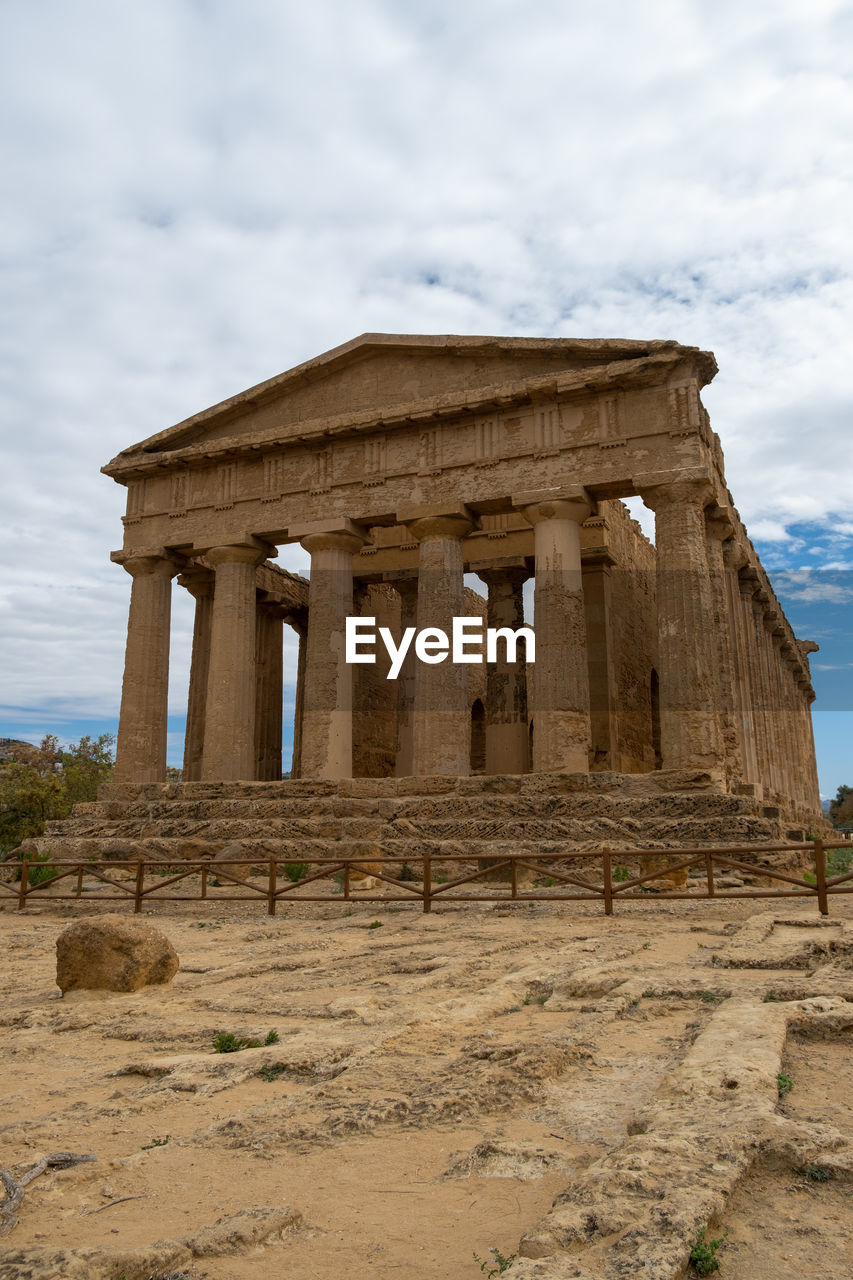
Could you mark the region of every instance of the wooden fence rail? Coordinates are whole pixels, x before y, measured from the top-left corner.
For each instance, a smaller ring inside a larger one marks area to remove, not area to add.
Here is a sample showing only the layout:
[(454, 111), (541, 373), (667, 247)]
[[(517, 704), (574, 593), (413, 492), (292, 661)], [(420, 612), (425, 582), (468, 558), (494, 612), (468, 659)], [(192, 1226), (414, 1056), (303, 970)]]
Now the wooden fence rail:
[[(247, 854), (224, 863), (205, 860), (178, 862), (159, 859), (34, 862), (28, 859), (0, 864), (0, 877), (17, 869), (18, 874), (0, 880), (0, 899), (11, 896), (23, 910), (34, 895), (56, 900), (79, 900), (94, 889), (83, 881), (93, 879), (116, 892), (98, 894), (98, 901), (131, 901), (137, 914), (147, 903), (189, 901), (224, 902), (265, 900), (268, 914), (275, 915), (279, 903), (351, 901), (388, 903), (419, 902), (426, 913), (438, 902), (601, 901), (605, 914), (611, 915), (618, 900), (645, 900), (654, 891), (656, 900), (743, 898), (815, 898), (820, 912), (827, 915), (830, 895), (853, 892), (853, 870), (827, 878), (826, 849), (850, 847), (848, 841), (818, 839), (802, 844), (729, 845), (712, 848), (601, 850), (511, 854), (480, 860), (458, 854), (389, 855), (382, 858), (382, 872), (362, 857), (323, 857), (295, 853), (292, 859), (268, 857), (264, 875), (253, 878), (225, 868), (264, 862)], [(812, 853), (814, 872), (798, 874), (762, 866), (743, 859), (770, 852)], [(695, 887), (650, 890), (647, 883), (691, 867), (702, 867), (704, 876)], [(725, 887), (714, 878), (718, 870), (736, 871), (778, 882), (782, 888)], [(379, 893), (353, 888), (353, 871), (371, 875), (395, 891)], [(631, 877), (624, 863), (654, 857), (656, 869)], [(200, 881), (187, 894), (163, 892), (197, 875)], [(112, 869), (132, 872), (129, 882), (106, 874)], [(340, 881), (334, 892), (317, 883), (332, 877)], [(520, 870), (539, 879), (528, 886), (519, 882)], [(56, 891), (61, 882), (74, 880), (69, 892)], [(397, 863), (409, 878), (390, 873)], [(436, 861), (445, 869), (440, 875), (433, 872)], [(483, 893), (482, 881), (488, 877), (489, 888)], [(505, 883), (494, 878), (503, 871)]]

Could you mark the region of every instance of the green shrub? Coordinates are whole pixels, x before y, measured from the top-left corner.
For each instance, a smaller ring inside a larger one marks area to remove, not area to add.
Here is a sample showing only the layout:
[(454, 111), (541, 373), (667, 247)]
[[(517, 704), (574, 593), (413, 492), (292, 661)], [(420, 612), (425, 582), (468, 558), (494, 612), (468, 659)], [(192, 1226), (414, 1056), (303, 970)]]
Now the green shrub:
[(719, 1270), (720, 1263), (716, 1256), (717, 1251), (729, 1235), (729, 1230), (725, 1231), (723, 1236), (706, 1242), (706, 1228), (702, 1227), (699, 1232), (696, 1241), (691, 1249), (690, 1262), (699, 1276), (705, 1277)]
[(263, 1041), (238, 1036), (233, 1033), (219, 1032), (213, 1040), (213, 1048), (215, 1053), (227, 1053), (238, 1052), (246, 1049), (272, 1045), (278, 1042), (279, 1038), (277, 1031), (270, 1030)]
[(289, 881), (296, 883), (305, 877), (310, 872), (310, 864), (306, 862), (286, 862), (283, 866), (284, 874)]
[(776, 1076), (776, 1080), (779, 1098), (782, 1099), (789, 1093), (794, 1086), (795, 1082), (791, 1077), (784, 1072), (779, 1072)]

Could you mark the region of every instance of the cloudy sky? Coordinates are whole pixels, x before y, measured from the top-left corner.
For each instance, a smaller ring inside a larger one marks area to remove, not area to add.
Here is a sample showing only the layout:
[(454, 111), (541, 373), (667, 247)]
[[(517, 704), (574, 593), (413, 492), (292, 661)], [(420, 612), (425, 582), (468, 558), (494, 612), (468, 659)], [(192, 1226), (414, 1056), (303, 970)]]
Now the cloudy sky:
[[(726, 452), (730, 488), (800, 634), (822, 643), (812, 665), (822, 709), (816, 719), (822, 791), (853, 782), (853, 654), (848, 637), (853, 591), (850, 338), (853, 327), (853, 84), (849, 75), (853, 4), (834, 0), (598, 0), (311, 0), (151, 0), (133, 6), (108, 0), (5, 0), (0, 17), (2, 352), (2, 674), (0, 736), (71, 738), (115, 727), (130, 580), (107, 556), (120, 542), (124, 491), (98, 472), (122, 447), (364, 331), (672, 338), (714, 350), (722, 371), (703, 396)], [(171, 756), (179, 763), (191, 615), (181, 598), (175, 604)], [(299, 568), (299, 552), (283, 552), (279, 563)]]

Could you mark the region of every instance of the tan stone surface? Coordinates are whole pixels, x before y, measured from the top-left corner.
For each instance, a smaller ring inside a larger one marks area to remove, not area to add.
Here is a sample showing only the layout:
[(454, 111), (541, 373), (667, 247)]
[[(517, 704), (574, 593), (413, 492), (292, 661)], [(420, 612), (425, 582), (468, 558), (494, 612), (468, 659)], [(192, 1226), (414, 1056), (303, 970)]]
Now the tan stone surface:
[[(272, 922), (243, 905), (161, 906), (157, 918), (182, 952), (183, 965), (172, 986), (101, 1000), (58, 1000), (53, 981), (53, 944), (66, 923), (55, 905), (30, 916), (0, 910), (0, 943), (19, 963), (0, 974), (0, 1009), (7, 1075), (0, 1166), (21, 1173), (46, 1152), (68, 1149), (96, 1153), (98, 1161), (42, 1176), (28, 1187), (14, 1232), (4, 1239), (3, 1280), (140, 1280), (178, 1268), (195, 1280), (256, 1280), (258, 1274), (320, 1280), (373, 1271), (406, 1280), (477, 1275), (472, 1253), (522, 1253), (510, 1273), (540, 1279), (577, 1275), (602, 1280), (647, 1272), (662, 1280), (683, 1276), (691, 1243), (702, 1225), (732, 1230), (721, 1256), (723, 1276), (759, 1280), (848, 1274), (853, 1227), (848, 1186), (853, 1175), (851, 1009), (838, 984), (850, 980), (851, 901), (836, 900), (829, 922), (802, 903), (756, 914), (749, 903), (639, 903), (609, 921), (585, 908), (471, 906), (423, 915), (374, 903), (296, 907)], [(262, 1040), (272, 1027), (279, 1043), (237, 1053), (215, 1054), (211, 1042), (220, 1030)], [(780, 1102), (775, 1081), (780, 1070), (794, 1078), (793, 1090)], [(815, 1165), (831, 1171), (828, 1183), (809, 1182), (802, 1170)], [(765, 967), (753, 966), (768, 941)]]
[(169, 984), (179, 968), (178, 956), (167, 937), (148, 922), (116, 914), (81, 920), (67, 927), (58, 937), (56, 943), (56, 982), (63, 994), (75, 990), (106, 990), (118, 992), (136, 992), (147, 986)]

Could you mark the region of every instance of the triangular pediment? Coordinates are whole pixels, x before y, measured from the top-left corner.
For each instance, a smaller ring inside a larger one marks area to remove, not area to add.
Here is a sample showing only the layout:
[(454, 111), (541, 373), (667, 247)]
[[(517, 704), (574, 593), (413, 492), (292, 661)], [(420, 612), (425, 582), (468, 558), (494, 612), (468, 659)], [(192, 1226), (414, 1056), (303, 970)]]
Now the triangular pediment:
[(601, 377), (604, 370), (625, 368), (650, 361), (668, 364), (688, 355), (705, 358), (707, 379), (714, 373), (713, 357), (670, 341), (651, 341), (539, 338), (365, 334), (195, 415), (123, 451), (103, 470), (115, 476), (140, 459), (160, 455), (287, 442), (350, 422), (358, 429), (411, 412), (429, 412), (431, 407), (469, 404), (492, 394), (511, 398), (568, 375)]

